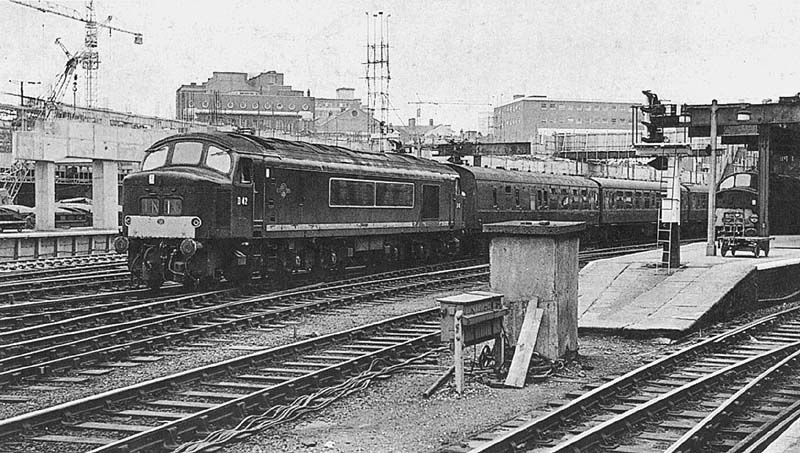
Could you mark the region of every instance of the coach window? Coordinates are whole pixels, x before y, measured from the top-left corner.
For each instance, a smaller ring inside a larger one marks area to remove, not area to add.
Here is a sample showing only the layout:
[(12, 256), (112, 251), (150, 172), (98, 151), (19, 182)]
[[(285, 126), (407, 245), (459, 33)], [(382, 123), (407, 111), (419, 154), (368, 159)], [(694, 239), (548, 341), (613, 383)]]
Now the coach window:
[(648, 209), (650, 208), (651, 194), (650, 192), (644, 192), (644, 209)]
[(633, 207), (633, 197), (632, 192), (628, 191), (625, 192), (624, 207), (626, 209), (632, 209)]
[(634, 206), (636, 209), (640, 209), (642, 206), (641, 197), (642, 199), (642, 193), (640, 192), (635, 192), (634, 202)]
[(550, 196), (549, 203), (550, 209), (557, 210), (560, 208), (560, 204), (559, 200), (558, 189), (554, 187), (550, 187)]
[(248, 158), (240, 158), (239, 161), (239, 182), (243, 184), (248, 184), (252, 182), (252, 160)]
[(587, 189), (581, 189), (581, 208), (584, 209), (591, 209), (588, 196), (588, 192)]
[(560, 209), (569, 209), (570, 203), (569, 191), (565, 188), (561, 188), (560, 205)]
[(179, 142), (174, 145), (171, 162), (172, 165), (199, 165), (203, 149), (203, 143), (197, 142)]
[(226, 175), (230, 170), (231, 164), (231, 159), (228, 152), (213, 146), (209, 146), (207, 152), (206, 165), (210, 168)]
[(162, 147), (148, 153), (145, 157), (142, 163), (142, 171), (145, 171), (160, 167), (164, 165), (166, 161), (168, 149), (167, 145)]
[(497, 192), (497, 188), (495, 187), (493, 187), (492, 194), (493, 206), (496, 207), (497, 207), (498, 201)]
[(520, 206), (520, 190), (519, 188), (515, 188), (515, 204), (518, 209)]
[(578, 194), (578, 189), (572, 189), (571, 209), (580, 209), (580, 200)]

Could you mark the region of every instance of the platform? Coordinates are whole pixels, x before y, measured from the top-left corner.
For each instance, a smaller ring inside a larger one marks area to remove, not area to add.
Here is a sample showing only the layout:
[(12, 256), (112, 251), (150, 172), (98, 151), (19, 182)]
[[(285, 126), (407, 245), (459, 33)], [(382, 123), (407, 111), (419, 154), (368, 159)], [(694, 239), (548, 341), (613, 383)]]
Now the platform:
[(657, 266), (661, 258), (661, 250), (656, 250), (591, 262), (579, 272), (579, 330), (583, 333), (594, 332), (620, 334), (630, 336), (658, 336), (677, 337), (708, 324), (731, 317), (752, 308), (759, 300), (778, 299), (791, 289), (781, 287), (786, 283), (799, 284), (782, 276), (786, 271), (796, 272), (800, 267), (800, 236), (777, 236), (772, 242), (769, 256), (756, 258), (749, 252), (738, 252), (736, 257), (705, 256), (706, 243), (696, 243), (681, 247), (681, 268), (670, 272)]
[(120, 232), (116, 229), (97, 229), (80, 227), (82, 228), (61, 229), (52, 231), (28, 231), (9, 233), (0, 233), (0, 262), (5, 262), (21, 260), (30, 260), (71, 256), (83, 256), (101, 253), (108, 253), (113, 252), (113, 240)]

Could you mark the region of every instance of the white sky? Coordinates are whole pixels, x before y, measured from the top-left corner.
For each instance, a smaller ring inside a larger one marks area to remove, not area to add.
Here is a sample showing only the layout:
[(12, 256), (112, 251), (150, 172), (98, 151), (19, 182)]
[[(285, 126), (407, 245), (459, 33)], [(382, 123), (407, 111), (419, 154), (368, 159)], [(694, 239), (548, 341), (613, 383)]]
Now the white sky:
[[(641, 90), (649, 89), (674, 102), (705, 103), (716, 97), (720, 102), (755, 101), (800, 92), (800, 3), (791, 1), (585, 0), (578, 1), (422, 0), (373, 1), (359, 0), (279, 1), (275, 0), (95, 0), (98, 19), (113, 15), (113, 25), (144, 33), (144, 46), (135, 46), (130, 35), (100, 31), (100, 106), (150, 115), (173, 116), (175, 91), (181, 84), (206, 81), (214, 70), (255, 73), (268, 70), (284, 72), (286, 83), (321, 97), (334, 97), (336, 87), (353, 87), (363, 100), (366, 92), (365, 71), (368, 11), (390, 13), (390, 97), (396, 110), (389, 119), (396, 124), (414, 116), (417, 107), (408, 101), (469, 101), (496, 105), (509, 101), (513, 94), (543, 94), (553, 98), (644, 101)], [(83, 47), (84, 24), (0, 0), (0, 92), (19, 92), (9, 79), (41, 81), (43, 85), (26, 87), (26, 94), (45, 96), (67, 58), (53, 42), (58, 36), (72, 52)], [(421, 106), (423, 119), (452, 124), (455, 129), (485, 129), (490, 106)], [(84, 11), (84, 1), (54, 0), (53, 3)], [(2, 102), (17, 102), (12, 96), (0, 95)], [(71, 89), (64, 100), (71, 103)]]

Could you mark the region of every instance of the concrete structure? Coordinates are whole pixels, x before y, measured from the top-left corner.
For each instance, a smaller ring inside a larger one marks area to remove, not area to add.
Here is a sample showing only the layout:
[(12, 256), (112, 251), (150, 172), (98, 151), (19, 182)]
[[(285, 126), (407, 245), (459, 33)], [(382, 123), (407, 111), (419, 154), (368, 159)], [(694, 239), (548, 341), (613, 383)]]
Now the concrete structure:
[(678, 337), (709, 324), (766, 305), (765, 299), (779, 298), (800, 289), (796, 277), (800, 264), (800, 236), (778, 236), (771, 246), (769, 258), (756, 258), (748, 254), (733, 257), (705, 256), (705, 244), (699, 243), (683, 246), (680, 252), (685, 266), (671, 273), (657, 267), (661, 251), (647, 252), (591, 262), (580, 271), (580, 281), (578, 322), (581, 331), (620, 334), (634, 336), (659, 336)]
[(195, 83), (181, 86), (176, 92), (176, 115), (179, 120), (193, 121), (216, 125), (228, 125), (257, 130), (275, 130), (290, 133), (303, 133), (313, 130), (315, 100), (309, 91), (296, 90), (284, 83), (284, 74), (273, 71), (268, 71), (250, 78), (246, 73), (236, 72), (214, 72), (211, 78), (199, 85)]
[(536, 222), (512, 221), (484, 225), (482, 230), (492, 236), (490, 247), (490, 290), (503, 294), (505, 303), (511, 310), (508, 332), (510, 343), (516, 344), (523, 318), (529, 301), (538, 298), (538, 307), (545, 311), (534, 350), (549, 359), (556, 359), (578, 351), (578, 326), (577, 321), (578, 299), (578, 260), (579, 234), (586, 226), (581, 222)]
[(161, 129), (135, 129), (100, 123), (86, 123), (60, 119), (50, 121), (39, 122), (32, 129), (16, 131), (13, 135), (14, 156), (18, 159), (35, 161), (36, 209), (36, 230), (52, 230), (55, 226), (55, 174), (56, 162), (72, 159), (91, 159), (93, 163), (93, 225), (97, 228), (117, 228), (118, 184), (116, 161), (140, 162), (143, 155), (143, 151), (156, 141), (175, 132)]
[(494, 108), (493, 141), (509, 142), (514, 141), (527, 141), (544, 144), (546, 139), (555, 133), (572, 132), (576, 133), (591, 132), (595, 133), (607, 131), (630, 131), (632, 127), (632, 116), (631, 107), (637, 103), (630, 102), (593, 101), (550, 99), (544, 96), (533, 96), (515, 95), (512, 101)]
[(72, 256), (81, 256), (114, 252), (112, 239), (120, 233), (117, 227), (105, 230), (78, 228), (65, 231), (45, 232), (0, 233), (0, 263)]

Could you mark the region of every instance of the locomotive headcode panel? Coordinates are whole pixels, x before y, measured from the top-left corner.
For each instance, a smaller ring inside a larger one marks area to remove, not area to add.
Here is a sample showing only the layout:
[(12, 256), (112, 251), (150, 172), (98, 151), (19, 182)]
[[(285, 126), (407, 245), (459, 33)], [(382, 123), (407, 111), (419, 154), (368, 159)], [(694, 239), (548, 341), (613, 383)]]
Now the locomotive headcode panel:
[(463, 226), (458, 172), (433, 161), (400, 154), (358, 152), (338, 147), (286, 141), (233, 133), (193, 133), (169, 137), (154, 144), (146, 153), (140, 170), (124, 179), (124, 235), (117, 248), (127, 250), (132, 277), (154, 288), (169, 280), (191, 286), (224, 278), (230, 281), (245, 281), (255, 272), (279, 281), (289, 273), (323, 273), (340, 271), (349, 266), (381, 265), (404, 261), (430, 261), (459, 251)]

